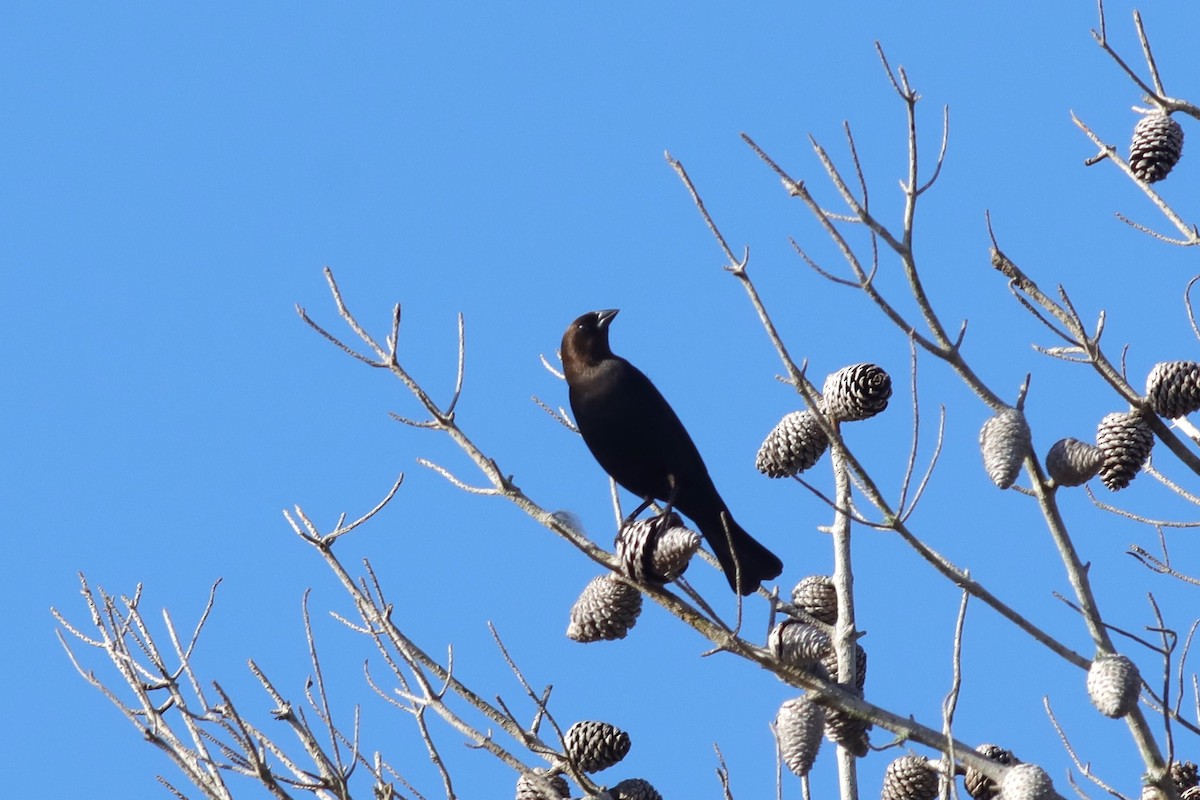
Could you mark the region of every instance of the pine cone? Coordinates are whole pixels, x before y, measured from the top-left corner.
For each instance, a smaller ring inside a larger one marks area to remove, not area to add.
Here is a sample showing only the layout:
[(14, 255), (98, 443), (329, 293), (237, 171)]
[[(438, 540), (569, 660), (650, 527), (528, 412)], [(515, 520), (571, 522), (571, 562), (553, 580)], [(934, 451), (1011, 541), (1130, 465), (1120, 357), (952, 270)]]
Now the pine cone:
[[(857, 757), (864, 757), (869, 750), (868, 730), (872, 727), (869, 723), (831, 706), (826, 709), (825, 728), (825, 735), (827, 739), (845, 748), (848, 752)], [(842, 688), (862, 698), (862, 692), (841, 683)]]
[(1096, 475), (1100, 468), (1103, 460), (1100, 450), (1092, 445), (1073, 438), (1064, 438), (1054, 444), (1046, 455), (1046, 467), (1050, 476), (1058, 485), (1068, 487), (1082, 485)]
[(1012, 408), (1006, 408), (986, 421), (981, 430), (979, 439), (986, 471), (993, 482), (1001, 489), (1008, 489), (1015, 482), (1024, 459), (1031, 451), (1031, 434), (1022, 412)]
[(835, 624), (837, 617), (837, 597), (835, 588), (831, 577), (824, 575), (814, 575), (803, 578), (793, 589), (791, 595), (793, 604), (820, 621), (830, 625)]
[(1099, 474), (1105, 485), (1112, 491), (1117, 491), (1128, 486), (1149, 456), (1155, 440), (1153, 433), (1140, 411), (1113, 412), (1102, 419), (1097, 430), (1097, 446), (1101, 452), (1103, 461)]
[(1053, 784), (1048, 774), (1040, 766), (1024, 763), (1012, 766), (1005, 774), (1000, 786), (1000, 793), (1002, 800), (1051, 800), (1054, 794)]
[(570, 792), (569, 786), (565, 778), (558, 774), (551, 774), (545, 770), (539, 769), (529, 773), (523, 774), (519, 777), (516, 788), (516, 800), (562, 800), (569, 798)]
[(1148, 376), (1146, 393), (1150, 406), (1158, 415), (1171, 419), (1183, 417), (1200, 409), (1200, 363), (1188, 361), (1175, 361), (1156, 364)]
[[(856, 671), (855, 684), (860, 691), (864, 688), (867, 668), (867, 656), (863, 647), (856, 643), (855, 647), (856, 659)], [(831, 645), (828, 650), (822, 657), (821, 661), (831, 680), (839, 681), (839, 664), (835, 650)]]
[(612, 725), (597, 721), (585, 721), (576, 723), (570, 727), (564, 737), (565, 754), (570, 762), (583, 772), (592, 773), (606, 769), (621, 761), (629, 751), (631, 744), (629, 735)]
[[(982, 773), (968, 766), (963, 784), (967, 792), (974, 800), (996, 800), (1000, 794), (1000, 787), (992, 780)], [(1021, 763), (1013, 753), (994, 744), (986, 743), (976, 747), (976, 752), (989, 759), (1003, 765), (1008, 765)]]
[(1166, 113), (1155, 111), (1142, 117), (1135, 126), (1130, 151), (1129, 164), (1135, 176), (1140, 180), (1151, 183), (1164, 179), (1181, 157), (1184, 134), (1181, 126)]
[(684, 573), (692, 556), (700, 547), (700, 536), (695, 532), (685, 528), (679, 515), (672, 512), (669, 517), (654, 517), (636, 521), (621, 527), (616, 540), (616, 553), (625, 575), (641, 582), (666, 583), (674, 580)]
[[(832, 644), (829, 635), (816, 626), (789, 618), (782, 621), (773, 628), (768, 638), (768, 649), (784, 662), (807, 668), (822, 664), (827, 655), (832, 652)], [(836, 673), (830, 678), (836, 679)]]
[(861, 363), (846, 367), (828, 376), (823, 385), (824, 411), (830, 419), (838, 422), (863, 420), (874, 416), (886, 409), (892, 390), (891, 378), (881, 367), (870, 363)]
[(814, 466), (828, 447), (828, 439), (811, 410), (790, 412), (775, 426), (763, 441), (756, 458), (756, 468), (770, 478), (792, 477)]
[(1130, 713), (1137, 705), (1141, 687), (1140, 674), (1135, 664), (1124, 655), (1098, 655), (1092, 663), (1087, 676), (1087, 690), (1093, 704), (1104, 715), (1113, 718), (1123, 717)]
[(662, 795), (648, 782), (639, 778), (625, 779), (608, 790), (609, 795), (615, 800), (662, 800)]
[(926, 758), (913, 755), (905, 755), (894, 760), (886, 767), (880, 800), (933, 800), (938, 794), (940, 781), (939, 774), (930, 765)]
[(1200, 772), (1194, 762), (1188, 761), (1173, 761), (1170, 766), (1170, 776), (1178, 794), (1182, 796), (1185, 792), (1200, 785)]
[(812, 767), (820, 747), (825, 717), (825, 709), (809, 700), (806, 695), (785, 701), (778, 710), (775, 720), (775, 732), (782, 757), (789, 770), (799, 777), (805, 776)]
[(606, 574), (592, 579), (576, 601), (571, 610), (567, 636), (576, 641), (585, 643), (597, 641), (622, 639), (635, 624), (642, 607), (642, 598), (639, 591), (617, 579), (614, 575)]

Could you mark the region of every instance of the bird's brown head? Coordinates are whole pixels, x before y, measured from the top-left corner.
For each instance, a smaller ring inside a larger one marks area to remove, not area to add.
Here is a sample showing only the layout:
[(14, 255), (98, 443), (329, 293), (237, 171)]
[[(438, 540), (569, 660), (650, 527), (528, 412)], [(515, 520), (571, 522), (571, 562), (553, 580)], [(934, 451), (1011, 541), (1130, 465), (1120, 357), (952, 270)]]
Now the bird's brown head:
[(561, 356), (569, 378), (573, 370), (595, 365), (604, 359), (613, 356), (609, 343), (608, 328), (618, 312), (617, 308), (587, 312), (580, 316), (570, 324), (564, 333), (561, 346)]

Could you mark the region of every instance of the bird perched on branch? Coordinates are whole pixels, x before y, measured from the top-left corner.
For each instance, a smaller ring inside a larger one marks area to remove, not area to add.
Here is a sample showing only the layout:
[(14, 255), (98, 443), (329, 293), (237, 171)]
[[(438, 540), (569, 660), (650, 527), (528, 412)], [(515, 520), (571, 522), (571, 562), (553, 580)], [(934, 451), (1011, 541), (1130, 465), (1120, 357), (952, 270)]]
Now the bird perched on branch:
[(736, 523), (716, 490), (698, 450), (675, 412), (646, 375), (610, 350), (609, 327), (618, 310), (589, 311), (571, 323), (563, 335), (561, 353), (572, 411), (583, 440), (602, 468), (620, 485), (644, 501), (630, 516), (630, 520), (656, 500), (663, 501), (692, 520), (713, 550), (732, 588), (741, 594), (751, 594), (761, 582), (779, 576), (783, 563)]

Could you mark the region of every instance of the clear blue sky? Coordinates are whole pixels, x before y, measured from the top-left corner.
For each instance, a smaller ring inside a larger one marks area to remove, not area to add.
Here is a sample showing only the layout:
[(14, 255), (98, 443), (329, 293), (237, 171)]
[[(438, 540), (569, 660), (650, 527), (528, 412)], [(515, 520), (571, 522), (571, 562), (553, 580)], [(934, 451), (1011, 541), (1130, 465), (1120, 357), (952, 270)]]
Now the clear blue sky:
[[(581, 445), (529, 401), (565, 404), (565, 389), (540, 366), (571, 319), (588, 308), (621, 307), (613, 345), (651, 375), (686, 420), (739, 521), (784, 557), (784, 586), (830, 567), (826, 509), (799, 486), (758, 476), (752, 463), (760, 438), (797, 402), (741, 290), (664, 158), (664, 149), (685, 162), (733, 246), (753, 248), (752, 270), (792, 350), (818, 377), (851, 362), (877, 361), (898, 378), (893, 409), (851, 431), (851, 441), (894, 493), (910, 434), (907, 346), (856, 294), (818, 279), (788, 249), (791, 235), (838, 267), (819, 230), (737, 138), (744, 130), (834, 205), (806, 141), (811, 132), (842, 158), (841, 121), (852, 122), (878, 207), (895, 220), (904, 165), (904, 119), (872, 49), (878, 39), (921, 91), (926, 165), (936, 152), (942, 104), (951, 105), (950, 153), (940, 187), (926, 199), (917, 244), (928, 287), (947, 320), (971, 319), (967, 355), (1009, 397), (1032, 370), (1031, 416), (1039, 453), (1061, 436), (1091, 437), (1098, 419), (1121, 404), (1090, 372), (1036, 356), (1028, 345), (1058, 343), (1018, 308), (988, 265), (984, 210), (990, 209), (1004, 248), (1047, 288), (1063, 282), (1088, 315), (1107, 307), (1111, 352), (1128, 340), (1130, 375), (1196, 351), (1179, 298), (1196, 260), (1122, 226), (1113, 211), (1162, 227), (1143, 197), (1112, 166), (1083, 167), (1093, 148), (1068, 120), (1071, 108), (1123, 148), (1141, 98), (1090, 39), (1094, 4), (866, 4), (562, 3), (390, 4), (7, 4), (0, 14), (0, 205), (0, 353), (7, 377), (0, 492), (7, 548), (0, 685), (6, 789), (11, 796), (164, 798), (152, 776), (175, 772), (70, 666), (53, 635), (52, 605), (84, 624), (75, 572), (118, 594), (145, 583), (145, 607), (191, 625), (213, 580), (225, 579), (198, 661), (266, 726), (269, 702), (247, 678), (252, 657), (298, 702), (308, 673), (299, 601), (308, 586), (344, 721), (362, 701), (367, 732), (430, 797), (439, 792), (409, 722), (371, 697), (360, 676), (370, 649), (324, 616), (351, 610), (319, 560), (288, 531), (279, 511), (297, 502), (324, 525), (371, 507), (401, 470), (409, 476), (392, 508), (339, 547), (348, 565), (368, 555), (391, 586), (403, 625), (433, 653), (454, 643), (461, 676), (484, 695), (520, 696), (485, 627), (492, 619), (535, 683), (553, 682), (559, 719), (607, 718), (634, 736), (628, 764), (604, 777), (646, 776), (668, 797), (719, 796), (711, 743), (723, 747), (739, 798), (768, 796), (774, 785), (770, 720), (789, 690), (730, 657), (697, 658), (705, 645), (653, 607), (625, 643), (584, 647), (565, 640), (566, 613), (595, 566), (498, 500), (465, 496), (414, 462), (422, 456), (474, 477), (446, 440), (390, 422), (386, 412), (418, 413), (399, 384), (338, 354), (297, 320), (294, 303), (336, 326), (320, 269), (332, 266), (354, 310), (382, 337), (393, 302), (404, 304), (403, 360), (440, 399), (452, 390), (455, 313), (467, 315), (468, 362), (459, 422), (539, 503), (576, 512), (600, 542), (612, 536), (606, 482)], [(923, 537), (1068, 643), (1090, 655), (1081, 623), (1050, 594), (1069, 587), (1031, 502), (987, 483), (975, 441), (987, 410), (935, 364), (923, 362), (921, 398), (927, 424), (940, 402), (950, 407), (944, 461), (914, 524)], [(958, 734), (969, 742), (1000, 741), (1049, 769), (1065, 795), (1067, 759), (1040, 705), (1048, 694), (1079, 750), (1119, 789), (1136, 794), (1139, 767), (1122, 726), (1089, 710), (1081, 675), (972, 604)], [(934, 725), (947, 687), (956, 592), (896, 540), (867, 530), (856, 541), (860, 622), (872, 660), (867, 691), (879, 703)], [(1137, 631), (1151, 622), (1145, 592), (1161, 597), (1170, 624), (1186, 631), (1196, 600), (1121, 554), (1131, 541), (1155, 547), (1153, 531), (1095, 512), (1078, 491), (1063, 503), (1112, 623)], [(1197, 101), (1196, 10), (1179, 6), (1147, 13), (1168, 91)], [(516, 776), (442, 732), (466, 797), (506, 797)], [(1146, 514), (1187, 515), (1145, 476), (1117, 500)], [(1197, 166), (1187, 154), (1163, 191), (1193, 218)], [(1140, 63), (1126, 4), (1110, 4), (1110, 33), (1133, 63)], [(863, 762), (864, 797), (872, 796), (892, 751)], [(1187, 532), (1172, 534), (1173, 554), (1186, 572), (1198, 553)], [(696, 582), (727, 604), (723, 579), (696, 568)], [(831, 749), (818, 761), (819, 786), (832, 776)], [(1196, 759), (1196, 740), (1181, 734), (1180, 752)], [(1148, 674), (1158, 674), (1152, 655), (1133, 651)]]

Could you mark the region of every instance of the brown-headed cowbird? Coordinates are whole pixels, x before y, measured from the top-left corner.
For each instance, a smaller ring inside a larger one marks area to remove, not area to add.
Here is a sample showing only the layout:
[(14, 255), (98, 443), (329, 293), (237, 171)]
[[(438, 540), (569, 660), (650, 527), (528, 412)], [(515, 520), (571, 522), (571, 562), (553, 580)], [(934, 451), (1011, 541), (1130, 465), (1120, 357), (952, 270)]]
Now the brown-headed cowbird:
[[(736, 524), (718, 493), (697, 448), (675, 412), (646, 375), (610, 350), (609, 327), (618, 310), (601, 310), (582, 315), (566, 329), (560, 348), (572, 411), (583, 440), (603, 469), (620, 485), (644, 501), (635, 515), (655, 500), (663, 501), (691, 519), (712, 548), (732, 588), (742, 594), (751, 594), (762, 581), (777, 577), (782, 571), (781, 560)], [(740, 573), (740, 585), (734, 578)]]

